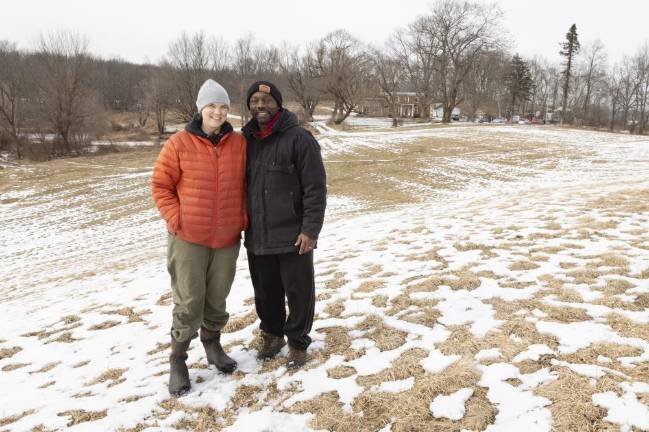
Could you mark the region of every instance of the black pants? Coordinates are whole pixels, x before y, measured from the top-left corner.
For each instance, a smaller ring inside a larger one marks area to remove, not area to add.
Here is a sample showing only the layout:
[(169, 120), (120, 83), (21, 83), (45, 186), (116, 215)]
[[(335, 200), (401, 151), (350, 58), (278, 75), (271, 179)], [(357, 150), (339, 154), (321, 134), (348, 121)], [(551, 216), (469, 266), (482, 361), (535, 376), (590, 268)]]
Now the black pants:
[[(265, 332), (279, 336), (286, 335), (290, 346), (300, 349), (305, 349), (311, 344), (311, 339), (308, 334), (311, 330), (314, 316), (315, 296), (315, 289), (313, 259), (313, 251), (299, 256), (298, 252), (293, 253), (274, 255), (255, 255), (248, 252), (248, 260), (252, 283), (254, 288), (256, 311), (261, 321), (260, 328)], [(288, 302), (289, 315), (287, 320), (285, 306), (285, 296)]]

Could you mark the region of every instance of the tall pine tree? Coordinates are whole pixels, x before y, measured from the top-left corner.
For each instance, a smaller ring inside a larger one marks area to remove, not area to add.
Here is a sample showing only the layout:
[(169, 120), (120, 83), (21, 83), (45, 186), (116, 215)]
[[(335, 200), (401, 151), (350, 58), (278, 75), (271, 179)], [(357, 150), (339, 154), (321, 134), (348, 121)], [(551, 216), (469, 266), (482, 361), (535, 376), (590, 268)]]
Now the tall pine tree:
[(563, 124), (566, 116), (567, 102), (572, 68), (574, 57), (578, 52), (580, 48), (577, 31), (576, 24), (573, 24), (566, 35), (566, 41), (561, 44), (561, 51), (558, 53), (565, 58), (564, 61), (565, 68), (562, 72), (564, 78), (563, 89), (563, 97), (561, 119), (561, 124)]
[(529, 67), (525, 61), (517, 54), (515, 54), (507, 68), (504, 78), (505, 84), (510, 96), (510, 105), (508, 111), (508, 118), (509, 120), (514, 113), (518, 103), (529, 100), (533, 86), (533, 82)]

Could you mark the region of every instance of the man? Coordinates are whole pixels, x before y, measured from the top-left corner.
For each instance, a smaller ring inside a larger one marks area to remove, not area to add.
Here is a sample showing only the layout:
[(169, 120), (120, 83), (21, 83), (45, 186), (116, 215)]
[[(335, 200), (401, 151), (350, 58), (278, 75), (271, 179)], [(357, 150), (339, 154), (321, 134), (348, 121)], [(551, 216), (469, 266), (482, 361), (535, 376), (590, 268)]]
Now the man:
[(190, 383), (186, 361), (189, 344), (200, 328), (200, 339), (205, 349), (207, 360), (223, 373), (232, 373), (238, 364), (224, 352), (220, 342), (220, 332), (227, 322), (226, 300), (233, 282), (240, 245), (241, 232), (247, 224), (247, 214), (245, 206), (245, 181), (246, 143), (244, 137), (235, 132), (227, 120), (230, 102), (228, 95), (224, 88), (213, 80), (207, 80), (199, 90), (196, 102), (198, 114), (183, 130), (171, 136), (162, 149), (156, 162), (152, 179), (152, 192), (156, 204), (167, 224), (168, 234), (167, 268), (170, 273), (174, 305), (172, 316), (169, 393), (177, 397), (189, 391)]
[[(242, 129), (248, 143), (247, 183), (249, 226), (246, 231), (244, 244), (247, 249), (250, 273), (254, 289), (256, 310), (261, 322), (262, 346), (258, 354), (259, 359), (273, 358), (286, 343), (284, 336), (288, 338), (289, 349), (288, 368), (298, 368), (305, 364), (307, 348), (311, 342), (309, 335), (313, 322), (315, 299), (313, 253), (323, 222), (326, 203), (326, 176), (318, 143), (310, 133), (299, 125), (296, 115), (282, 107), (282, 95), (275, 85), (266, 81), (257, 81), (247, 91), (247, 102), (252, 118)], [(288, 304), (289, 314), (286, 318), (285, 296)]]

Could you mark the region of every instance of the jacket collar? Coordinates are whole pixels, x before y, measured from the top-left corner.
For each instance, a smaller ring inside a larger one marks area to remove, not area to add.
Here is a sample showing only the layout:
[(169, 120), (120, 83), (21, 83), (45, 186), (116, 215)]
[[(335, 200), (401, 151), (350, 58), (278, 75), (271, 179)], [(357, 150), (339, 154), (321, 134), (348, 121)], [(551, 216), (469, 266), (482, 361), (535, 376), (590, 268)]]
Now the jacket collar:
[[(299, 126), (299, 122), (295, 114), (284, 108), (277, 113), (281, 113), (272, 126), (271, 133), (266, 136), (271, 135), (276, 133), (283, 132), (295, 126)], [(260, 131), (259, 125), (256, 119), (252, 118), (242, 129), (244, 133), (248, 137), (253, 137), (258, 138)]]

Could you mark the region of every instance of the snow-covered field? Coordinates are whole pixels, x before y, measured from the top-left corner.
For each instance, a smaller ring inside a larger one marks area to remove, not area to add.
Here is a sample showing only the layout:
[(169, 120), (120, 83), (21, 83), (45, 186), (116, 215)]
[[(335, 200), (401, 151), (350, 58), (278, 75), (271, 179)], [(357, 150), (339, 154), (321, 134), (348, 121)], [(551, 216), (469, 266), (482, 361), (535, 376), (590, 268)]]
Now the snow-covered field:
[(286, 351), (270, 363), (255, 360), (257, 324), (245, 254), (240, 257), (237, 276), (227, 305), (232, 317), (222, 339), (240, 369), (230, 377), (208, 367), (200, 343), (193, 341), (189, 361), (193, 392), (177, 400), (166, 392), (170, 299), (165, 263), (165, 229), (152, 205), (147, 184), (155, 151), (146, 150), (12, 167), (0, 171), (0, 263), (2, 332), (0, 338), (0, 431), (103, 430), (356, 431), (649, 431), (649, 139), (596, 132), (531, 127), (410, 125), (393, 131), (386, 123), (363, 121), (361, 131), (337, 132), (317, 122), (330, 180), (330, 207), (316, 255), (317, 304), (310, 361), (304, 369), (290, 373), (284, 366)]

